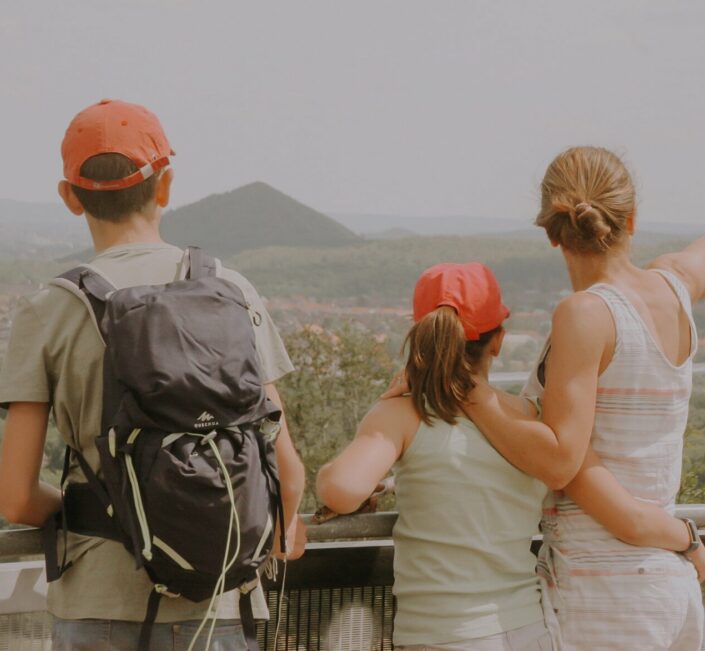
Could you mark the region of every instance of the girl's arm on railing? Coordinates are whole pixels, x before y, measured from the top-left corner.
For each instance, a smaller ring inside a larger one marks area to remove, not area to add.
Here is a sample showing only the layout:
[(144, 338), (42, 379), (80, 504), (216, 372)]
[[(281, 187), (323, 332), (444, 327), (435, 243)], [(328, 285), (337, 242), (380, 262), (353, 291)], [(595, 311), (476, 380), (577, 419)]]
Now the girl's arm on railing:
[(420, 420), (409, 397), (398, 397), (376, 403), (362, 420), (354, 438), (338, 456), (320, 469), (317, 478), (317, 492), (320, 500), (333, 511), (341, 514), (354, 512), (373, 493), (406, 448), (407, 443), (418, 428)]

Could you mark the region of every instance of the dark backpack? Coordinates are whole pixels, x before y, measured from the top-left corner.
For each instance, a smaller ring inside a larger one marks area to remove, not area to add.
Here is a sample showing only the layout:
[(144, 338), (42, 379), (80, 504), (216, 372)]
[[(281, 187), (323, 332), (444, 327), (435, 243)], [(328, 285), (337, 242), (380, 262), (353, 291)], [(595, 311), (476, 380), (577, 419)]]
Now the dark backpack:
[[(163, 285), (115, 289), (98, 271), (87, 265), (71, 270), (52, 282), (76, 294), (85, 304), (105, 344), (102, 423), (97, 441), (102, 477), (94, 474), (79, 450), (67, 448), (62, 486), (65, 490), (62, 511), (44, 527), (48, 580), (54, 580), (71, 566), (66, 557), (58, 564), (56, 528), (121, 541), (155, 584), (147, 605), (139, 649), (148, 649), (151, 629), (162, 596), (181, 596), (198, 603), (238, 587), (241, 591), (240, 613), (249, 648), (257, 645), (249, 591), (258, 583), (257, 569), (267, 560), (273, 548), (275, 524), (278, 518), (284, 547), (283, 513), (274, 450), (281, 412), (265, 395), (255, 345), (255, 328), (260, 320), (236, 285), (217, 276), (218, 262), (192, 247), (183, 258), (190, 266), (186, 278)], [(71, 454), (77, 459), (88, 483), (65, 485)]]

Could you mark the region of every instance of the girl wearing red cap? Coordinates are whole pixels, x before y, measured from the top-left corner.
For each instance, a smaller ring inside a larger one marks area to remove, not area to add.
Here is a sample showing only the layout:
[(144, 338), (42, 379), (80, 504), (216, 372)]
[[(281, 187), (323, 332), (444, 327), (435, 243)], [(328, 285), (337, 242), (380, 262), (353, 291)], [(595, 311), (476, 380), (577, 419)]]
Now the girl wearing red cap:
[(608, 150), (580, 146), (563, 152), (549, 166), (542, 184), (542, 205), (536, 224), (544, 228), (552, 244), (561, 248), (575, 293), (560, 302), (554, 314), (550, 341), (525, 391), (542, 399), (542, 422), (523, 417), (505, 405), (504, 397), (479, 378), (467, 413), (501, 454), (522, 470), (545, 481), (553, 490), (545, 501), (543, 523), (544, 543), (538, 561), (545, 593), (547, 622), (565, 651), (645, 649), (677, 651), (697, 651), (702, 642), (703, 612), (698, 577), (703, 580), (703, 549), (692, 521), (670, 518), (680, 485), (683, 440), (692, 385), (692, 360), (698, 344), (690, 304), (705, 297), (705, 237), (678, 253), (662, 256), (642, 270), (630, 261), (630, 244), (635, 225), (635, 194), (632, 180), (620, 159)]
[[(534, 556), (530, 552), (531, 539), (538, 529), (546, 486), (508, 463), (490, 444), (463, 412), (478, 377), (486, 380), (494, 357), (500, 353), (504, 332), (502, 325), (509, 312), (502, 302), (499, 287), (491, 271), (482, 264), (440, 264), (423, 272), (414, 291), (414, 324), (407, 337), (407, 372), (412, 394), (380, 402), (364, 418), (352, 443), (334, 460), (322, 468), (318, 476), (318, 493), (325, 505), (339, 513), (355, 511), (394, 466), (399, 517), (394, 529), (396, 611), (393, 643), (398, 647), (457, 649), (524, 649), (528, 651), (549, 651), (553, 646), (544, 622)], [(529, 411), (528, 401), (505, 394), (502, 398), (512, 409)]]

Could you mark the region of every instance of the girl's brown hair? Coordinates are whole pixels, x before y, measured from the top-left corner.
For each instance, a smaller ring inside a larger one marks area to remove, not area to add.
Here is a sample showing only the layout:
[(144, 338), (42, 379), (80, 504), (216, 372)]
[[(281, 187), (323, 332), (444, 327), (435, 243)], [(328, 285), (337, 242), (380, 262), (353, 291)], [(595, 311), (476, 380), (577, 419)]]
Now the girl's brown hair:
[(584, 146), (571, 148), (558, 155), (549, 165), (541, 185), (541, 209), (534, 223), (545, 229), (550, 240), (573, 252), (595, 254), (603, 253), (623, 240), (627, 233), (627, 219), (635, 214), (636, 200), (633, 182), (622, 160), (608, 149)]
[(406, 373), (413, 403), (419, 415), (426, 424), (431, 425), (434, 416), (450, 424), (455, 424), (461, 405), (475, 385), (472, 377), (488, 343), (494, 335), (502, 330), (501, 326), (481, 335), (478, 341), (467, 341), (460, 318), (452, 307), (442, 306), (420, 319), (410, 330), (405, 341), (405, 346), (408, 350)]

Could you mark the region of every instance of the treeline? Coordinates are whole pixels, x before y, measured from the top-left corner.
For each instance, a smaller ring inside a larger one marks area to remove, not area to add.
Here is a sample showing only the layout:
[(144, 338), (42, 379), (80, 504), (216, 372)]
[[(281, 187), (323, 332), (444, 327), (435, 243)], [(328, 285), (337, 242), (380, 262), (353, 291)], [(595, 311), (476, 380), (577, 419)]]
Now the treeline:
[[(546, 298), (548, 294), (569, 288), (569, 281), (561, 254), (541, 236), (519, 238), (507, 235), (500, 237), (477, 236), (469, 237), (415, 237), (396, 240), (370, 241), (358, 245), (333, 248), (309, 248), (275, 247), (244, 252), (229, 259), (229, 265), (245, 274), (265, 296), (304, 296), (327, 300), (364, 297), (367, 301), (384, 304), (408, 301), (417, 277), (423, 269), (440, 262), (455, 262), (480, 261), (493, 268), (508, 299), (516, 299), (522, 307), (548, 307)], [(683, 242), (657, 238), (650, 236), (637, 241), (635, 256), (638, 262), (644, 262), (661, 253), (679, 248)]]
[(557, 289), (566, 286), (567, 278), (560, 258), (541, 240), (525, 240), (471, 237), (431, 237), (367, 242), (359, 245), (326, 249), (276, 247), (245, 252), (230, 259), (228, 265), (239, 270), (251, 280), (262, 294), (269, 296), (304, 296), (327, 300), (362, 297), (371, 302), (398, 304), (409, 299), (416, 279), (423, 269), (440, 262), (464, 262), (475, 260), (490, 264), (509, 289), (518, 282), (524, 290), (530, 281), (536, 288)]
[[(353, 323), (334, 331), (325, 331), (316, 327), (305, 328), (286, 337), (286, 344), (297, 370), (278, 384), (283, 400), (292, 437), (306, 465), (307, 488), (302, 507), (304, 512), (312, 512), (317, 506), (314, 490), (316, 474), (321, 465), (333, 457), (352, 437), (360, 420), (383, 391), (398, 363), (370, 332)], [(705, 378), (696, 378), (684, 451), (684, 472), (679, 502), (705, 503)], [(53, 424), (48, 433), (42, 478), (57, 486), (63, 459), (63, 443)], [(4, 413), (0, 418), (0, 442), (4, 429)], [(384, 505), (388, 508), (394, 504), (388, 500)]]

